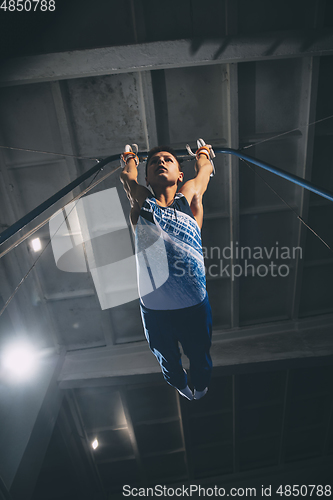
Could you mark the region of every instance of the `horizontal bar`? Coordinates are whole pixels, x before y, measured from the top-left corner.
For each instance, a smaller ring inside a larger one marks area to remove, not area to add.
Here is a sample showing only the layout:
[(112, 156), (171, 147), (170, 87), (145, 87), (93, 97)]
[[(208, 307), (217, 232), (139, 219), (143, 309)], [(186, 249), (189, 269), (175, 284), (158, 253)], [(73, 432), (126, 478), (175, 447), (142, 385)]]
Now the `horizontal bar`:
[(323, 197), (333, 201), (333, 194), (331, 191), (327, 190), (315, 185), (309, 181), (295, 175), (273, 166), (267, 163), (249, 156), (239, 151), (227, 148), (222, 149), (214, 147), (214, 153), (220, 153), (231, 154), (250, 162), (281, 177), (286, 179), (307, 189)]
[[(100, 161), (84, 174), (79, 177), (51, 197), (4, 231), (0, 235), (0, 246), (11, 237), (25, 227), (29, 223), (84, 181), (90, 177), (100, 169), (109, 163), (120, 158), (119, 153)], [(214, 147), (215, 153), (222, 154), (230, 154), (238, 157), (258, 166), (307, 189), (333, 202), (333, 193), (317, 186), (308, 181), (297, 176), (286, 172), (265, 162), (249, 156), (237, 150), (229, 148)], [(187, 150), (175, 150), (178, 157), (189, 157)], [(148, 152), (139, 152), (138, 155), (141, 161), (147, 158)]]
[[(238, 157), (258, 166), (275, 174), (290, 181), (303, 187), (319, 195), (333, 201), (333, 192), (329, 191), (317, 186), (310, 182), (302, 178), (271, 165), (267, 163), (247, 155), (238, 150), (236, 150), (229, 148), (222, 148), (214, 146), (214, 152), (220, 154), (230, 154)], [(189, 156), (187, 150), (175, 150), (177, 154), (180, 158)], [(143, 153), (142, 156), (147, 155), (147, 153)]]

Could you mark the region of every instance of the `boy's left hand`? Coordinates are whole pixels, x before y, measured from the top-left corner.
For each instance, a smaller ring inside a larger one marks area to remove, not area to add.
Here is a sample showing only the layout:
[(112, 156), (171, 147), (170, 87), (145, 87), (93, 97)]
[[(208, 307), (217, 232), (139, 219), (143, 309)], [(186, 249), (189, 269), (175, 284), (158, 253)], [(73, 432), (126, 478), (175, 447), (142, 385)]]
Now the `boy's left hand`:
[(199, 159), (199, 155), (201, 154), (205, 154), (205, 155), (210, 161), (213, 167), (213, 170), (211, 174), (211, 178), (215, 173), (215, 168), (212, 159), (215, 158), (215, 154), (213, 149), (211, 145), (206, 145), (206, 143), (201, 138), (197, 140), (197, 146), (198, 148), (195, 154), (193, 152), (188, 144), (187, 143), (186, 148), (188, 152), (191, 156), (195, 156), (197, 160)]

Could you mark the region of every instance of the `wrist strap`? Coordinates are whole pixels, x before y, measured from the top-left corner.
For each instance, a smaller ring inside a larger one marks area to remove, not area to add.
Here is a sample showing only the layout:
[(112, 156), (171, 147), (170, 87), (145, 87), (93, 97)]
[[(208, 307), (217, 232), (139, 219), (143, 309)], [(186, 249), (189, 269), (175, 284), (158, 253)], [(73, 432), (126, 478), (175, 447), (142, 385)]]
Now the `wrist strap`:
[(196, 152), (196, 158), (199, 159), (199, 155), (201, 154), (205, 154), (208, 160), (209, 158), (210, 160), (210, 148), (207, 146), (201, 146)]
[(127, 163), (130, 159), (134, 159), (137, 167), (139, 164), (139, 159), (137, 155), (135, 153), (131, 152), (126, 152), (126, 151), (122, 154), (122, 158), (125, 164), (127, 164)]

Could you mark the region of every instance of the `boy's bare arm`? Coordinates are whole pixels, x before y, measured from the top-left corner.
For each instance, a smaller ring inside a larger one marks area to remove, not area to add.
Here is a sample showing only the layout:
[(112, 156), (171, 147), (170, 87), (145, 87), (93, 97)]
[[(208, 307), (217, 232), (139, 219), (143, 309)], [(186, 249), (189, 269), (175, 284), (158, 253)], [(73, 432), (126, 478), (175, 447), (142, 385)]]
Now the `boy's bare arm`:
[(135, 225), (137, 222), (141, 208), (145, 200), (151, 193), (147, 188), (137, 183), (137, 175), (138, 175), (136, 163), (135, 163), (134, 159), (129, 159), (126, 164), (120, 176), (121, 181), (123, 184), (126, 193), (131, 205), (131, 222)]
[(196, 161), (195, 168), (197, 174), (195, 178), (188, 181), (183, 185), (180, 191), (186, 198), (190, 206), (192, 212), (200, 228), (202, 227), (203, 219), (203, 210), (202, 197), (207, 188), (213, 168), (212, 164), (205, 154), (200, 154)]
[(195, 165), (196, 177), (193, 179), (197, 193), (202, 196), (205, 192), (207, 188), (213, 169), (212, 163), (210, 161), (204, 153), (200, 153)]
[(188, 200), (190, 205), (193, 197), (202, 197), (206, 190), (210, 179), (211, 174), (213, 171), (213, 167), (210, 161), (204, 153), (201, 153), (196, 161), (195, 165), (196, 177), (185, 183), (180, 190)]

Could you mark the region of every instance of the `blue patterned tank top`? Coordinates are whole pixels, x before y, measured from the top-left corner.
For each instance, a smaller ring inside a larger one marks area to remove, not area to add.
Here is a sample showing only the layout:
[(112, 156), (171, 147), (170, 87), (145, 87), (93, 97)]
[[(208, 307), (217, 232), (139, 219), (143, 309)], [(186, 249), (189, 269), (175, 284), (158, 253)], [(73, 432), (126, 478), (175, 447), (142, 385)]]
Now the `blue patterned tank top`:
[(138, 284), (141, 303), (149, 309), (160, 310), (173, 310), (193, 306), (203, 301), (206, 295), (206, 281), (200, 229), (183, 194), (177, 192), (173, 204), (167, 207), (160, 207), (153, 196), (147, 197), (141, 209), (135, 232), (135, 238)]

